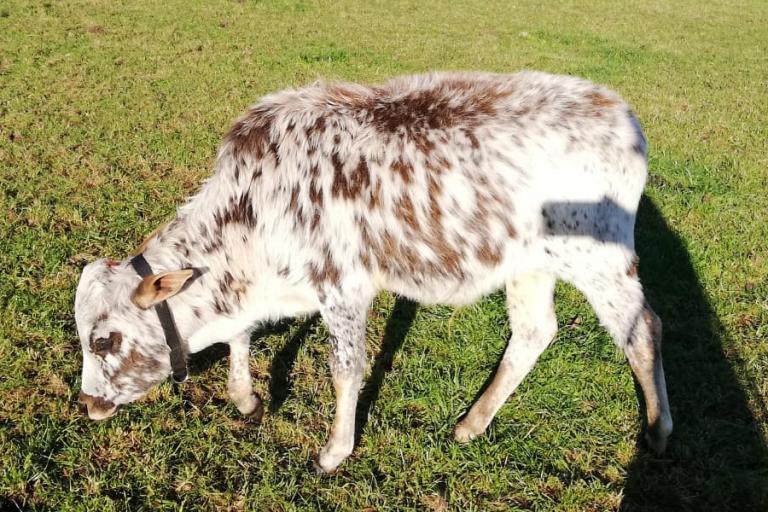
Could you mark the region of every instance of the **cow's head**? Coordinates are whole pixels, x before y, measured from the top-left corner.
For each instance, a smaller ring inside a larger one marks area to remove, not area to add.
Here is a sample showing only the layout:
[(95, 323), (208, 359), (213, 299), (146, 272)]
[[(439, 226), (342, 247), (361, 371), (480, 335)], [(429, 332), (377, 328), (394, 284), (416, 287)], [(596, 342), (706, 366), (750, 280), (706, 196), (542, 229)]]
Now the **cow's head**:
[(171, 373), (170, 354), (162, 328), (152, 306), (175, 295), (193, 274), (193, 270), (182, 270), (147, 276), (142, 280), (127, 261), (119, 262), (102, 259), (87, 265), (82, 272), (75, 299), (75, 317), (83, 353), (83, 368), (80, 401), (87, 406), (89, 418), (96, 420), (104, 419), (113, 415), (118, 406), (139, 399)]

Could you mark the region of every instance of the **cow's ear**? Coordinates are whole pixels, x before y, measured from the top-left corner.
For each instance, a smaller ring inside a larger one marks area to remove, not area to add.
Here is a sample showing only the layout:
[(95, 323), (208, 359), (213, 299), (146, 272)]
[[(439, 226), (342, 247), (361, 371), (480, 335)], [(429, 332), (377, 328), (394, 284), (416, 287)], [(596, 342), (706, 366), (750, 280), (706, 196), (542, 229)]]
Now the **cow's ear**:
[(132, 298), (133, 303), (141, 309), (147, 309), (175, 295), (182, 289), (184, 285), (196, 272), (192, 269), (183, 269), (145, 277), (138, 286), (134, 292)]

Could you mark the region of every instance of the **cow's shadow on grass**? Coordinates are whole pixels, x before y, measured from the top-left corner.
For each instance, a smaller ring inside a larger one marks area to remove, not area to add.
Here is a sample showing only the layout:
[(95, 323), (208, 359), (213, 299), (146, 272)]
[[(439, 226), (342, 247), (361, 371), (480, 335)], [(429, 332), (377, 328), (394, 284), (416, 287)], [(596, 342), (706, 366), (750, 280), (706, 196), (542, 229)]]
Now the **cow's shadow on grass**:
[[(272, 359), (270, 366), (269, 395), (270, 393), (269, 412), (276, 412), (283, 404), (291, 392), (293, 385), (293, 380), (290, 375), (300, 348), (320, 321), (319, 315), (313, 315), (303, 319), (287, 319), (266, 325), (254, 331), (251, 337), (252, 343), (258, 346), (260, 338), (272, 335), (286, 335), (295, 327), (294, 331), (286, 339), (285, 343), (280, 350), (276, 352)], [(229, 345), (224, 343), (217, 343), (195, 354), (190, 355), (188, 364), (191, 374), (198, 374), (206, 371), (229, 356)]]
[[(726, 357), (723, 345), (725, 332), (698, 278), (684, 243), (670, 227), (652, 201), (644, 195), (639, 210), (636, 232), (636, 245), (640, 258), (640, 275), (648, 301), (664, 322), (663, 358), (675, 428), (666, 454), (659, 458), (648, 452), (639, 430), (636, 455), (628, 467), (620, 511), (653, 510), (687, 510), (694, 511), (717, 510), (768, 510), (768, 452), (747, 397), (757, 397), (758, 393), (747, 393), (732, 367), (742, 364), (735, 352)], [(415, 317), (417, 305), (405, 299), (398, 299), (387, 324), (381, 348), (370, 377), (364, 386), (357, 412), (357, 437), (366, 424), (368, 413), (378, 397), (383, 380)], [(753, 403), (751, 407), (762, 408), (760, 416), (764, 417), (765, 404)], [(644, 402), (638, 393), (639, 407), (644, 418)], [(491, 375), (477, 397), (493, 379)]]
[[(271, 404), (281, 404), (291, 389), (291, 382), (288, 376), (290, 368), (281, 362), (287, 357), (291, 359), (291, 365), (308, 331), (312, 318), (303, 321), (298, 332), (301, 336), (293, 335), (273, 359), (270, 386)], [(228, 343), (216, 343), (199, 352), (190, 355), (188, 359), (188, 367), (191, 375), (198, 375), (206, 372), (218, 364), (226, 364), (230, 351)], [(271, 335), (283, 335), (290, 331), (291, 327), (295, 322), (287, 319), (265, 325), (255, 330), (252, 334), (252, 339), (256, 345), (260, 338)], [(182, 399), (182, 407), (186, 410), (196, 407), (189, 401), (185, 385), (174, 386), (174, 391), (179, 394)], [(217, 406), (223, 406), (228, 403), (228, 399), (212, 397), (206, 399)]]
[(380, 348), (372, 367), (370, 375), (364, 384), (359, 397), (356, 412), (356, 423), (355, 436), (357, 444), (367, 423), (371, 410), (378, 399), (381, 387), (386, 374), (391, 370), (394, 355), (400, 348), (415, 318), (418, 306), (414, 301), (401, 297), (397, 297), (395, 304), (386, 324)]
[[(220, 361), (226, 359), (229, 354), (229, 345), (225, 343), (216, 343), (195, 354), (191, 354), (188, 361), (189, 370), (191, 374), (196, 374), (203, 373), (208, 370)], [(282, 320), (264, 326), (255, 330), (252, 335), (252, 340), (258, 340), (259, 338), (271, 335), (281, 335), (287, 333), (290, 329), (294, 322), (293, 320)], [(295, 351), (292, 357), (295, 358)]]
[(314, 329), (320, 321), (319, 315), (313, 315), (300, 323), (296, 331), (290, 336), (285, 344), (274, 356), (271, 365), (269, 389), (271, 398), (269, 406), (269, 412), (276, 412), (283, 404), (292, 391), (293, 383), (290, 374), (299, 351), (307, 337)]
[(700, 283), (684, 243), (669, 226), (651, 200), (643, 196), (636, 227), (637, 251), (640, 257), (640, 276), (649, 302), (663, 320), (663, 355), (671, 408), (675, 426), (666, 454), (658, 458), (648, 453), (638, 435), (638, 452), (628, 468), (621, 510), (694, 510), (768, 510), (768, 452), (748, 403), (748, 394), (737, 378), (731, 365), (740, 365), (737, 355), (732, 353), (726, 358), (723, 346), (724, 331)]

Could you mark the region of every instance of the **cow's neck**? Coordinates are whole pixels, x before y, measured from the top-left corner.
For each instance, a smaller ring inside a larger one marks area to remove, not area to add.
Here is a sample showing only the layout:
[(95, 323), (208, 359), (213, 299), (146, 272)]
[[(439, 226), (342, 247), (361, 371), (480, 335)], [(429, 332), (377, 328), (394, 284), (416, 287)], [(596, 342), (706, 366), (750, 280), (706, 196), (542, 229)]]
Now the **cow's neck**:
[(203, 274), (183, 291), (169, 300), (181, 334), (188, 342), (191, 352), (199, 351), (213, 343), (228, 341), (256, 323), (315, 312), (320, 308), (318, 294), (307, 275), (307, 267), (303, 257), (290, 250), (288, 244), (267, 247), (263, 241), (286, 235), (264, 225), (257, 211), (256, 191), (252, 183), (243, 183), (220, 169), (187, 204), (179, 209), (177, 218), (162, 229), (145, 246), (144, 255), (156, 273), (192, 267), (200, 269)]
[(191, 353), (200, 351), (214, 343), (227, 341), (249, 327), (258, 319), (242, 313), (242, 301), (253, 278), (238, 267), (226, 254), (235, 254), (244, 249), (230, 236), (225, 237), (227, 245), (226, 252), (218, 234), (210, 233), (215, 221), (212, 214), (210, 219), (197, 218), (191, 223), (188, 217), (180, 216), (163, 228), (146, 244), (143, 253), (155, 274), (183, 268), (195, 268), (200, 270), (200, 276), (181, 292), (168, 301), (181, 336), (187, 341)]

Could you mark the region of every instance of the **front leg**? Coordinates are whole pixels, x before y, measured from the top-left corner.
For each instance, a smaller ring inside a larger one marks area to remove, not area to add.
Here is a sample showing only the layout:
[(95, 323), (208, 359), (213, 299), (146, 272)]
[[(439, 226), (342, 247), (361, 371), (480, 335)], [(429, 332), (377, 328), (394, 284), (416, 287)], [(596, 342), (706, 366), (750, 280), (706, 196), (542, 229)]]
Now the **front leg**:
[(228, 394), (242, 414), (252, 417), (258, 421), (263, 416), (263, 406), (261, 398), (253, 392), (249, 362), (250, 358), (250, 331), (245, 331), (230, 341), (230, 371), (228, 381)]
[(315, 467), (319, 472), (328, 473), (335, 471), (339, 464), (352, 453), (354, 445), (356, 407), (365, 367), (365, 332), (367, 311), (370, 299), (357, 296), (353, 300), (337, 301), (332, 300), (322, 308), (321, 313), (329, 331), (331, 347), (330, 358), (330, 366), (336, 397), (336, 410), (330, 438), (315, 461)]

